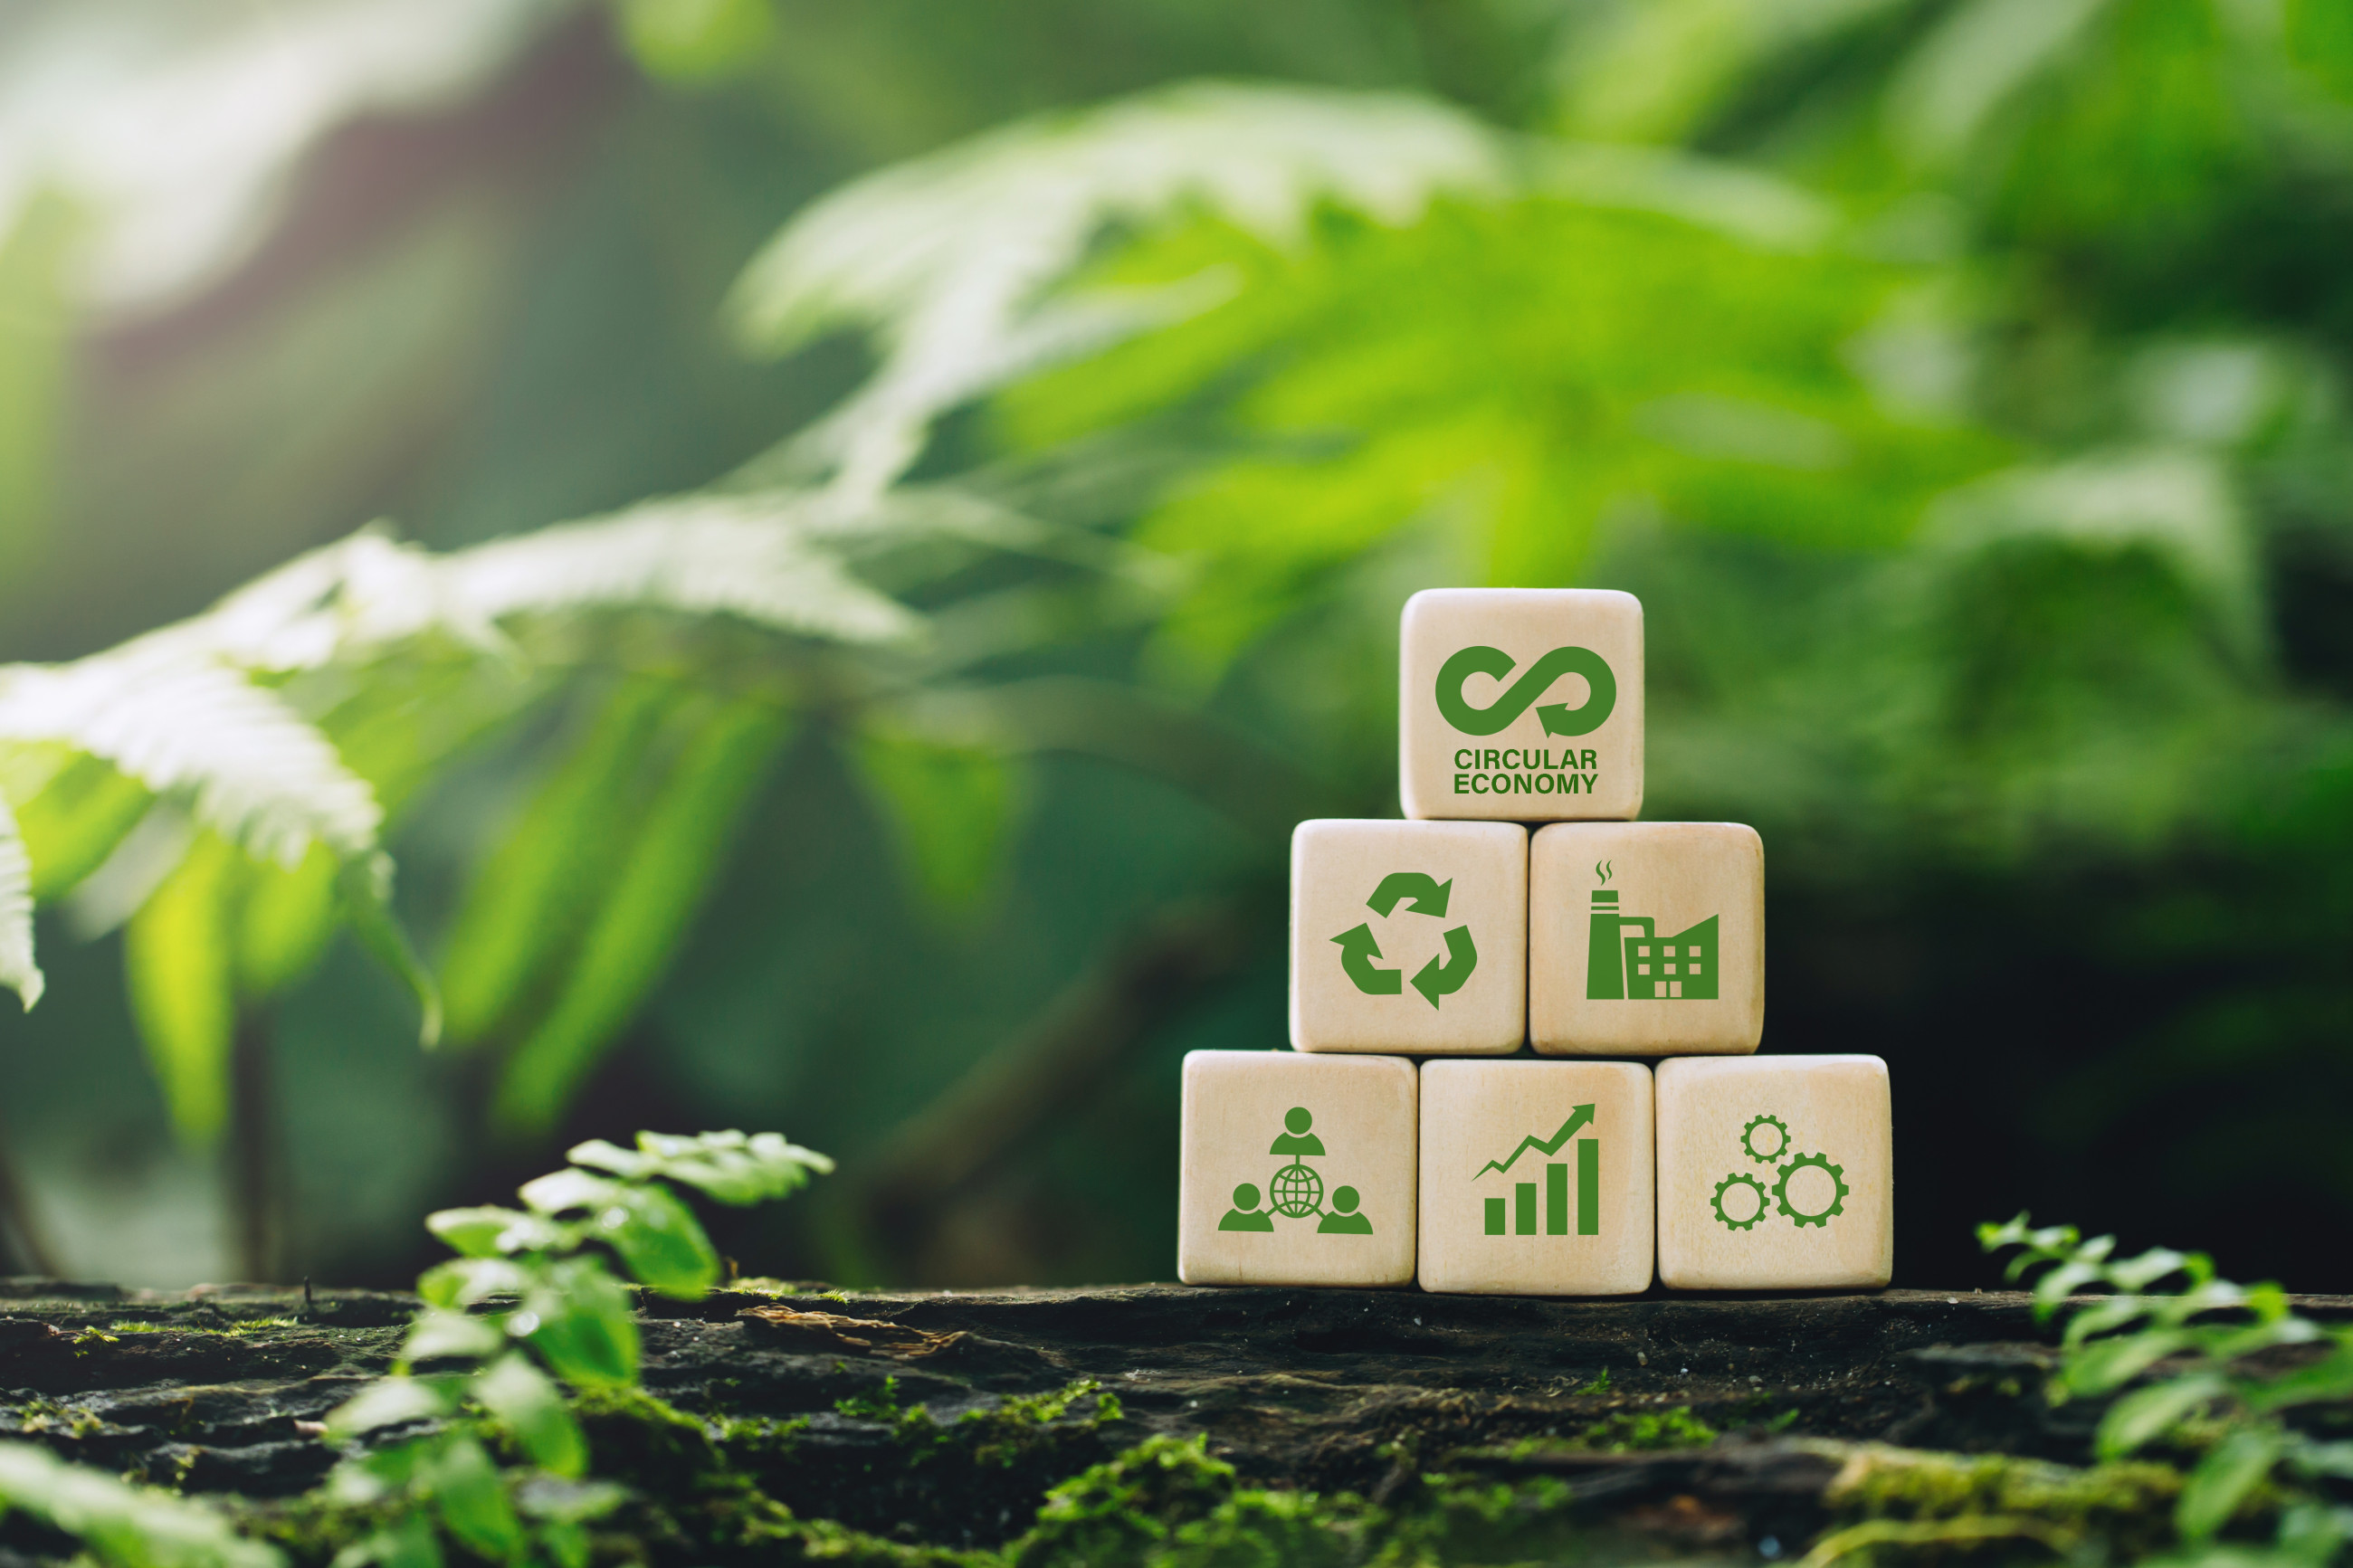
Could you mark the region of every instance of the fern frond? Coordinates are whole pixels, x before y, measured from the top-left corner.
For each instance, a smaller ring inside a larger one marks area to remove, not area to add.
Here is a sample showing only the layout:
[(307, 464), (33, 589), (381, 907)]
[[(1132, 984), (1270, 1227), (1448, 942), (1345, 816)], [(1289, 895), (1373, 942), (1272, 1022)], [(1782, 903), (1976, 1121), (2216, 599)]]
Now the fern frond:
[(914, 461), (935, 416), (1018, 374), (1208, 303), (1222, 287), (1208, 278), (1147, 295), (1059, 300), (1048, 296), (1113, 225), (1146, 226), (1196, 206), (1276, 245), (1296, 240), (1314, 206), (1325, 201), (1394, 226), (1411, 222), (1439, 192), (1490, 193), (1505, 184), (1502, 139), (1470, 117), (1421, 99), (1329, 89), (1196, 82), (1083, 113), (1034, 119), (857, 182), (816, 204), (779, 233), (740, 279), (731, 307), (740, 333), (756, 347), (781, 353), (838, 326), (879, 328), (885, 361), (865, 387), (796, 442), (804, 464), (853, 496), (879, 495)]
[(331, 742), (277, 696), (252, 683), (242, 670), (193, 651), (184, 627), (172, 627), (69, 665), (0, 668), (0, 739), (61, 742), (107, 761), (158, 795), (185, 795), (196, 819), (259, 857), (291, 868), (317, 840), (345, 859), (373, 853), (383, 814), (369, 785), (345, 767)]
[(2265, 609), (2253, 538), (2231, 478), (2209, 454), (2185, 448), (2158, 447), (2105, 451), (2062, 464), (2002, 471), (1952, 492), (1930, 510), (1924, 541), (1931, 549), (1958, 552), (2010, 541), (2042, 540), (2111, 557), (2138, 549), (2156, 556), (2204, 606), (2231, 650), (2251, 661), (2263, 653)]
[(910, 487), (857, 510), (803, 489), (660, 497), (609, 515), (554, 525), (438, 556), (372, 528), (309, 552), (230, 595), (205, 615), (164, 632), (177, 646), (247, 668), (280, 672), (314, 668), (435, 631), (485, 649), (503, 647), (505, 623), (517, 616), (606, 608), (660, 608), (692, 614), (728, 613), (779, 631), (854, 644), (903, 640), (921, 628), (918, 616), (850, 574), (837, 544), (931, 533), (1002, 548), (1036, 550), (1045, 542), (1037, 526), (1001, 507), (958, 492)]
[(0, 983), (16, 990), (27, 1011), (39, 1001), (46, 981), (35, 959), (31, 865), (17, 824), (5, 798), (0, 796)]

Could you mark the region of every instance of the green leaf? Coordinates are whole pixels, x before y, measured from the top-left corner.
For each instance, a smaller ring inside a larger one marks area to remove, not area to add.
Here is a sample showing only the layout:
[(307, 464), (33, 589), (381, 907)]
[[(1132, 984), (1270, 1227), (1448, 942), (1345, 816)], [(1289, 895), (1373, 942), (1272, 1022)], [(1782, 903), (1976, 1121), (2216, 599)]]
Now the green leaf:
[(407, 1493), (420, 1468), (427, 1462), (436, 1446), (435, 1436), (421, 1436), (367, 1449), (343, 1458), (330, 1473), (325, 1487), (330, 1500), (345, 1506), (364, 1507)]
[(2103, 1459), (2126, 1457), (2167, 1432), (2205, 1403), (2228, 1395), (2229, 1384), (2218, 1377), (2203, 1375), (2182, 1378), (2137, 1390), (2117, 1399), (2104, 1415), (2097, 1433), (2097, 1450)]
[(592, 1215), (589, 1232), (614, 1247), (637, 1280), (661, 1294), (681, 1299), (697, 1299), (707, 1293), (721, 1273), (721, 1260), (691, 1211), (665, 1187), (628, 1184), (623, 1196)]
[(516, 1489), (515, 1501), (518, 1510), (527, 1517), (560, 1524), (575, 1525), (606, 1516), (628, 1499), (625, 1488), (609, 1481), (581, 1481), (543, 1475), (529, 1477)]
[(508, 1342), (496, 1324), (479, 1317), (429, 1307), (419, 1311), (400, 1351), (398, 1360), (403, 1363), (449, 1357), (481, 1358), (498, 1353)]
[(0, 797), (0, 983), (16, 991), (23, 1007), (28, 1011), (39, 1001), (46, 982), (35, 958), (33, 872), (16, 821), (4, 797)]
[(575, 1145), (566, 1153), (569, 1160), (635, 1179), (659, 1177), (693, 1186), (717, 1201), (739, 1206), (787, 1196), (806, 1184), (811, 1173), (831, 1173), (835, 1164), (828, 1156), (790, 1142), (780, 1133), (764, 1132), (749, 1136), (733, 1130), (693, 1135), (675, 1135), (639, 1131), (635, 1151), (625, 1150), (600, 1139)]
[(624, 1184), (578, 1169), (566, 1168), (530, 1181), (518, 1190), (518, 1195), (535, 1212), (543, 1215), (555, 1215), (569, 1210), (585, 1209), (617, 1200)]
[(470, 1393), (514, 1437), (533, 1463), (554, 1474), (576, 1479), (586, 1472), (588, 1456), (586, 1440), (557, 1387), (523, 1354), (510, 1352), (479, 1372), (470, 1385)]
[(2327, 1357), (2242, 1391), (2242, 1396), (2253, 1409), (2270, 1411), (2302, 1404), (2353, 1399), (2353, 1345), (2340, 1340)]
[(2285, 0), (2282, 19), (2288, 57), (2341, 100), (2353, 100), (2353, 13), (2337, 0)]
[(537, 1527), (533, 1535), (542, 1552), (556, 1568), (588, 1568), (591, 1556), (591, 1542), (587, 1531), (580, 1525), (560, 1521)]
[(598, 1256), (562, 1260), (535, 1274), (507, 1324), (508, 1331), (526, 1340), (557, 1376), (577, 1386), (612, 1385), (635, 1381), (640, 1352), (640, 1341), (630, 1298)]
[(363, 945), (402, 981), (419, 1005), (419, 1043), (428, 1049), (438, 1043), (442, 1028), (442, 1003), (436, 980), (417, 952), (391, 907), (391, 863), (387, 856), (373, 855), (363, 859), (343, 861), (337, 879), (343, 909)]
[(177, 868), (160, 885), (128, 924), (123, 947), (127, 988), (140, 1034), (181, 1141), (191, 1148), (209, 1148), (220, 1135), (227, 1117), (229, 1068), (237, 1014), (232, 898), (239, 887), (238, 852), (216, 835), (201, 833)]
[(82, 1542), (92, 1558), (113, 1568), (283, 1568), (284, 1558), (273, 1546), (239, 1536), (227, 1519), (206, 1504), (153, 1489), (130, 1485), (99, 1469), (64, 1462), (35, 1445), (0, 1441), (0, 1509), (16, 1508)]
[(617, 8), (624, 38), (633, 57), (651, 77), (686, 85), (714, 81), (757, 68), (777, 38), (776, 14), (763, 0), (622, 0)]
[(511, 1505), (496, 1468), (480, 1441), (462, 1436), (449, 1442), (437, 1457), (428, 1472), (419, 1475), (419, 1486), (431, 1496), (438, 1519), (454, 1538), (475, 1552), (494, 1561), (514, 1557), (525, 1542), (524, 1531)]
[(2187, 1347), (2191, 1337), (2180, 1331), (2151, 1331), (2099, 1341), (2068, 1360), (2062, 1377), (2070, 1393), (2097, 1395), (2123, 1386), (2162, 1360)]
[(45, 902), (64, 895), (99, 868), (145, 815), (155, 798), (146, 788), (101, 759), (77, 752), (16, 813), (33, 864), (35, 899)]
[(427, 1515), (416, 1512), (343, 1548), (332, 1561), (331, 1568), (364, 1568), (371, 1563), (385, 1568), (443, 1568), (443, 1556), (438, 1537)]
[(503, 1258), (465, 1258), (440, 1264), (418, 1277), (418, 1296), (429, 1305), (455, 1310), (473, 1306), (494, 1295), (517, 1293), (525, 1289), (533, 1276), (522, 1267)]
[(2299, 1441), (2291, 1447), (2284, 1456), (2293, 1468), (2301, 1474), (2353, 1480), (2353, 1440), (2339, 1440), (2327, 1442)]
[(568, 1250), (578, 1244), (577, 1227), (556, 1225), (543, 1216), (493, 1205), (438, 1211), (426, 1217), (427, 1229), (454, 1249), (470, 1258), (497, 1258), (524, 1252)]
[(237, 907), (235, 934), (237, 989), (242, 997), (255, 1001), (274, 995), (311, 970), (337, 929), (340, 914), (336, 900), (340, 863), (323, 845), (315, 844), (291, 871), (270, 864), (248, 861), (242, 868), (244, 887)]
[(711, 715), (690, 740), (664, 787), (636, 826), (626, 862), (574, 962), (554, 1007), (508, 1062), (493, 1101), (493, 1121), (513, 1133), (541, 1132), (555, 1121), (611, 1039), (628, 1023), (668, 964), (714, 880), (724, 848), (788, 731), (788, 718), (764, 701), (741, 698)]
[(1505, 182), (1502, 144), (1486, 125), (1428, 98), (1299, 87), (1188, 82), (1081, 113), (1062, 112), (1012, 125), (858, 181), (807, 206), (745, 268), (729, 308), (746, 342), (780, 354), (840, 324), (875, 327), (885, 351), (868, 384), (794, 442), (794, 458), (865, 497), (884, 492), (918, 458), (936, 416), (1032, 368), (1196, 310), (1219, 296), (1219, 278), (1192, 278), (1161, 289), (1072, 300), (1057, 289), (1111, 226), (1152, 226), (1200, 210), (1214, 213), (1273, 246), (1289, 246), (1307, 230), (1309, 215), (1326, 203), (1396, 225), (1413, 221), (1439, 191), (1489, 192)]
[(389, 1426), (444, 1417), (457, 1408), (439, 1380), (425, 1380), (396, 1374), (376, 1381), (331, 1413), (324, 1422), (332, 1435), (353, 1437)]
[(2062, 1342), (2070, 1350), (2075, 1350), (2093, 1338), (2117, 1331), (2149, 1316), (2154, 1310), (2153, 1303), (2137, 1295), (2120, 1294), (2102, 1299), (2076, 1310), (2067, 1321)]
[(954, 911), (972, 907), (996, 878), (1008, 843), (1018, 792), (1013, 763), (1000, 752), (976, 747), (936, 743), (916, 737), (869, 730), (849, 747), (850, 758), (890, 831), (909, 882), (921, 899), (940, 910)]
[(573, 1168), (534, 1180), (520, 1190), (525, 1202), (542, 1213), (553, 1215), (576, 1209), (588, 1211), (583, 1233), (612, 1247), (636, 1279), (660, 1293), (691, 1300), (704, 1295), (719, 1276), (720, 1259), (691, 1210), (666, 1188), (649, 1184), (611, 1180)]
[(2276, 1428), (2263, 1427), (2232, 1432), (2208, 1452), (2187, 1479), (2176, 1508), (2176, 1523), (2183, 1534), (2193, 1541), (2204, 1540), (2228, 1522), (2250, 1491), (2267, 1478), (2280, 1455), (2284, 1437)]
[(623, 826), (634, 819), (646, 786), (645, 774), (666, 712), (681, 698), (678, 687), (667, 681), (639, 678), (623, 682), (606, 698), (533, 795), (472, 879), (451, 930), (441, 975), (448, 1026), (454, 1042), (470, 1045), (492, 1034), (545, 983), (578, 937), (619, 866), (627, 843)]

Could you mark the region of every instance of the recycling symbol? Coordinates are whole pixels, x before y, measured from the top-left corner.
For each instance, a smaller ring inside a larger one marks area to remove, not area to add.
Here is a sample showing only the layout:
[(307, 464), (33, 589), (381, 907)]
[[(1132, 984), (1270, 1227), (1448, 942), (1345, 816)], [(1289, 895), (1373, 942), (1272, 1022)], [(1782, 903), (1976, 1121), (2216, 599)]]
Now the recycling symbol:
[[(1443, 996), (1461, 991), (1478, 964), (1477, 951), (1467, 925), (1457, 925), (1444, 931), (1445, 955), (1433, 958), (1411, 977), (1410, 984), (1436, 1009)], [(1405, 980), (1401, 969), (1378, 967), (1373, 961), (1383, 956), (1368, 923), (1361, 923), (1330, 940), (1341, 947), (1344, 972), (1361, 993), (1375, 995), (1401, 994)], [(1405, 900), (1407, 911), (1444, 919), (1451, 897), (1451, 880), (1440, 883), (1423, 872), (1398, 871), (1385, 876), (1366, 905), (1385, 919)]]
[[(1739, 1139), (1742, 1152), (1752, 1163), (1770, 1168), (1775, 1178), (1769, 1185), (1756, 1172), (1732, 1172), (1715, 1184), (1710, 1201), (1717, 1220), (1735, 1232), (1751, 1230), (1770, 1212), (1778, 1212), (1797, 1226), (1827, 1226), (1830, 1219), (1842, 1213), (1844, 1201), (1852, 1191), (1843, 1179), (1843, 1166), (1832, 1163), (1824, 1153), (1793, 1153), (1789, 1126), (1771, 1113), (1761, 1113), (1746, 1123)], [(1822, 1201), (1824, 1188), (1820, 1181), (1805, 1184), (1794, 1204), (1790, 1194), (1791, 1180), (1806, 1170), (1819, 1170), (1829, 1179), (1829, 1201)]]

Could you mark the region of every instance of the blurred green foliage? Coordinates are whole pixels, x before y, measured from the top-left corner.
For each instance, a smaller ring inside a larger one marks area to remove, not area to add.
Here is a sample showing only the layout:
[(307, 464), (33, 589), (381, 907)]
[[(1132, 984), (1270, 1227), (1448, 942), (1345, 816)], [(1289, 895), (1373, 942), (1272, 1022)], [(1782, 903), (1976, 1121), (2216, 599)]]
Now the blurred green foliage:
[[(721, 1234), (766, 1271), (982, 1282), (1165, 1274), (1172, 1213), (1175, 1059), (1186, 1047), (1280, 1043), (1283, 834), (1300, 815), (1394, 812), (1394, 625), (1404, 595), (1430, 584), (1596, 584), (1642, 595), (1650, 635), (1650, 815), (1753, 821), (1772, 858), (1772, 1050), (1875, 1050), (1895, 1067), (1906, 1278), (1968, 1278), (1968, 1220), (1994, 1205), (2060, 1206), (2125, 1232), (2230, 1230), (2232, 1267), (2337, 1286), (2300, 1239), (2353, 1215), (2353, 1163), (2332, 1129), (2352, 1084), (2353, 437), (2344, 400), (2353, 331), (2353, 30), (2314, 0), (1905, 0), (1167, 6), (1077, 0), (838, 9), (784, 0), (626, 0), (612, 10), (516, 5), (475, 26), (438, 95), (364, 90), (279, 152), (284, 195), (178, 289), (128, 307), (84, 286), (121, 216), (92, 193), (23, 199), (0, 265), (0, 531), (12, 658), (87, 657), (386, 512), (436, 553), (360, 538), (300, 564), (155, 645), (260, 694), (331, 748), (292, 773), (198, 765), (188, 702), (121, 675), (126, 734), (10, 721), (0, 785), (20, 823), (50, 995), (0, 1050), (0, 1113), (23, 1176), (11, 1239), (91, 1273), (402, 1275), (408, 1214), (511, 1183), (565, 1138), (646, 1123), (788, 1121), (844, 1154), (843, 1181), (776, 1229)], [(431, 959), (452, 1049), (419, 1054), (413, 1010), (334, 933), (347, 925), (404, 972), (404, 929)], [(232, 22), (156, 37), (161, 58), (220, 66), (271, 41)], [(21, 98), (46, 34), (31, 26), (0, 61)], [(334, 808), (345, 773), (389, 826)]]

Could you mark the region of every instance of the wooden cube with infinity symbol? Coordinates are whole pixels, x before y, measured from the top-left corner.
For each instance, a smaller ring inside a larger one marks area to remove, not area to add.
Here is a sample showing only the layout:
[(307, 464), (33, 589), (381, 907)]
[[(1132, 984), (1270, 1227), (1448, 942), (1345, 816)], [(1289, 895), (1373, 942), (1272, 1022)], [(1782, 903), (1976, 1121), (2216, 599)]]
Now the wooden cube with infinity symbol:
[(1195, 1051), (1185, 1058), (1182, 1089), (1178, 1276), (1185, 1283), (1373, 1286), (1410, 1284), (1415, 1268), (1419, 1079), (1413, 1063), (1393, 1056), (1309, 1056), (1288, 1051)]
[(1324, 819), (1300, 823), (1293, 837), (1290, 1005), (1291, 1043), (1306, 1052), (1445, 1054), (1504, 1054), (1517, 1050), (1525, 1037), (1527, 831), (1509, 823)]
[(1657, 1066), (1658, 1270), (1666, 1287), (1702, 1289), (1784, 1289), (1884, 1287), (1892, 1278), (1893, 1228), (1891, 1098), (1886, 1064), (1871, 1056), (1778, 1056), (1736, 1058), (1678, 1058)]
[(1403, 610), (1400, 654), (1400, 794), (1406, 816), (1417, 819), (1630, 820), (1640, 815), (1643, 789), (1644, 696), (1642, 611), (1635, 596), (1612, 590), (1433, 589), (1413, 595)]

